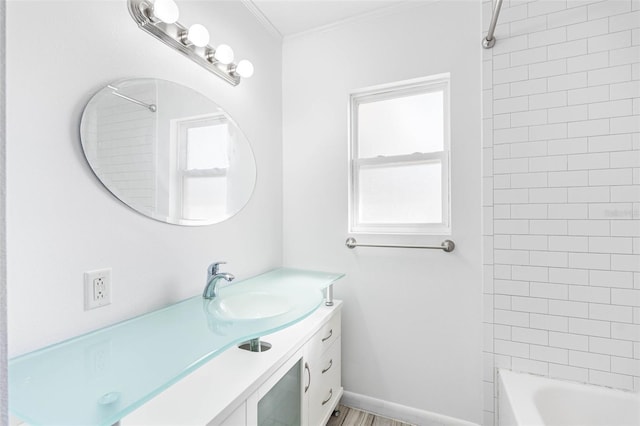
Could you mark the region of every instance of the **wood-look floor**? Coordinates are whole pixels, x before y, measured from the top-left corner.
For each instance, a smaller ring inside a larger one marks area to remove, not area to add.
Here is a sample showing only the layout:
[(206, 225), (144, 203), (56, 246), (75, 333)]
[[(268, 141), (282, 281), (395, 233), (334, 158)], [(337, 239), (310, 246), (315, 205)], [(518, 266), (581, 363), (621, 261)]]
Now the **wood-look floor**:
[(382, 417), (342, 405), (339, 405), (340, 416), (336, 417), (331, 417), (326, 426), (411, 426), (411, 425), (398, 421)]

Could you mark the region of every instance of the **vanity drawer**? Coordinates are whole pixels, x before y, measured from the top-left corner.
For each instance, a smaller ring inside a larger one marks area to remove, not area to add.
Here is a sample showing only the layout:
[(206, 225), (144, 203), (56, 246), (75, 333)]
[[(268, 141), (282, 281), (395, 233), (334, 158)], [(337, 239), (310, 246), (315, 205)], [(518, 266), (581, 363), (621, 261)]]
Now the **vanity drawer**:
[(308, 405), (310, 425), (321, 424), (322, 420), (329, 416), (341, 394), (341, 342), (338, 338), (321, 358), (313, 365), (312, 376), (312, 382), (309, 391), (309, 400)]
[(321, 327), (319, 331), (315, 333), (308, 343), (309, 353), (318, 356), (322, 354), (337, 340), (341, 333), (341, 314), (340, 310), (336, 310), (335, 314)]

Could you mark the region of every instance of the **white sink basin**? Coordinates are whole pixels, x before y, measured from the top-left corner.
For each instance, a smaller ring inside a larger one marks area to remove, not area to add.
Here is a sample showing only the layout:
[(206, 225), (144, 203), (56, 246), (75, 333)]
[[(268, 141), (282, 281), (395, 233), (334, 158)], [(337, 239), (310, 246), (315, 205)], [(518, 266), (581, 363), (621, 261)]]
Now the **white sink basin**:
[(212, 300), (209, 306), (209, 312), (217, 316), (232, 320), (254, 320), (274, 317), (288, 312), (293, 308), (292, 304), (288, 301), (286, 295), (263, 291), (250, 291), (239, 293), (219, 296)]

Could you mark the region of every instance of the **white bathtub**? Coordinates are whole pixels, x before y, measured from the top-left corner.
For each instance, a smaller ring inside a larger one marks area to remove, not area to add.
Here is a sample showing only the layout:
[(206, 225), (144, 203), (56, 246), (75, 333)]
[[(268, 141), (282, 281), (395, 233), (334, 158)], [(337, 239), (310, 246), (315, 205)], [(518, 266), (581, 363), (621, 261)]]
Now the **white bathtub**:
[(498, 426), (535, 426), (539, 425), (560, 426), (640, 426), (640, 395), (635, 393), (620, 391), (602, 387), (561, 381), (527, 374), (517, 373), (500, 369), (499, 374), (498, 405)]

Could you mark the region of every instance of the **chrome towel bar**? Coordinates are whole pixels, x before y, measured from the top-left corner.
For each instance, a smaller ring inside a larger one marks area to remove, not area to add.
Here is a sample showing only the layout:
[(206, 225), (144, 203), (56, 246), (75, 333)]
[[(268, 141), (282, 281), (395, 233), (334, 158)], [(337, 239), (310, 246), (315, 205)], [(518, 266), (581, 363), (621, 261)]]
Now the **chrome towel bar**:
[(450, 240), (445, 240), (438, 246), (419, 246), (397, 245), (385, 245), (363, 244), (358, 243), (354, 238), (350, 237), (345, 242), (345, 244), (348, 248), (352, 249), (356, 247), (370, 247), (393, 248), (400, 248), (423, 249), (438, 249), (442, 250), (446, 252), (452, 252), (455, 248), (455, 243)]

